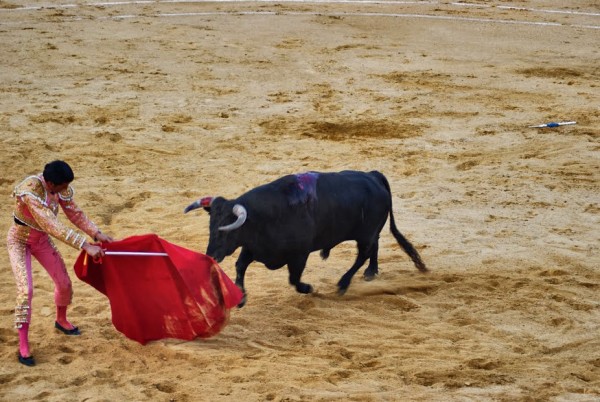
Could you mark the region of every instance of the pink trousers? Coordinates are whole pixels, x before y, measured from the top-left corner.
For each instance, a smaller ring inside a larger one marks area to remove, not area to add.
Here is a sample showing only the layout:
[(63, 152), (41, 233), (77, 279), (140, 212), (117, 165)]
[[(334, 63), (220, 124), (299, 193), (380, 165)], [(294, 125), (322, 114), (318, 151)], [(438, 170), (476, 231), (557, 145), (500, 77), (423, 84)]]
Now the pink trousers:
[(15, 313), (15, 327), (20, 328), (23, 323), (29, 323), (31, 319), (31, 305), (33, 294), (32, 267), (32, 255), (38, 261), (51, 277), (55, 285), (54, 298), (56, 306), (68, 306), (71, 302), (73, 293), (72, 286), (64, 261), (60, 253), (50, 238), (46, 233), (21, 225), (13, 224), (8, 233), (7, 242), (9, 257), (15, 279), (17, 290)]

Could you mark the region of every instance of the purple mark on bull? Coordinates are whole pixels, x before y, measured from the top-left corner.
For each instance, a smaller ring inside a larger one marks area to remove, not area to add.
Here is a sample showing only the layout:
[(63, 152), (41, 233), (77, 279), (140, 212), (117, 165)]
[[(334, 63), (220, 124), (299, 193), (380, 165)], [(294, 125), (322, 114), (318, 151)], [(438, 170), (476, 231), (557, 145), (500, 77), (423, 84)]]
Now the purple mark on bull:
[(294, 184), (290, 187), (288, 195), (289, 199), (289, 204), (292, 205), (303, 204), (310, 205), (317, 201), (316, 186), (319, 174), (315, 172), (306, 172), (308, 173), (296, 174), (295, 176), (296, 180)]

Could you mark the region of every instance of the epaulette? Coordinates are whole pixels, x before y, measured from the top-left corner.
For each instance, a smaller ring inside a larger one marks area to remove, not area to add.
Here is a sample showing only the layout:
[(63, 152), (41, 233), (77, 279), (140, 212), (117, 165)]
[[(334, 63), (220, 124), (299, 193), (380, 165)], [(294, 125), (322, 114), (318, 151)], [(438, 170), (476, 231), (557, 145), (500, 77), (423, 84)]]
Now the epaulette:
[(67, 188), (59, 193), (58, 194), (59, 198), (64, 201), (71, 201), (73, 198), (75, 193), (73, 187), (71, 187), (70, 184)]
[(29, 176), (16, 186), (13, 192), (13, 197), (19, 197), (24, 195), (28, 195), (32, 196), (36, 198), (43, 204), (45, 204), (46, 196), (47, 196), (45, 188), (40, 178), (36, 176)]

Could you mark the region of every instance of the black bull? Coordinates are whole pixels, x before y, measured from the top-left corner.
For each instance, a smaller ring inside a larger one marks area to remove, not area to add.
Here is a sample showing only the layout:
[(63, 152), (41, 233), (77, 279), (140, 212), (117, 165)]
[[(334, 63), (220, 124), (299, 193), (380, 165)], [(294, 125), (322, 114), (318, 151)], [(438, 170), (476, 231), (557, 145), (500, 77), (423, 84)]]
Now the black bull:
[[(354, 263), (338, 282), (339, 294), (345, 293), (354, 275), (369, 258), (369, 264), (364, 273), (365, 280), (373, 279), (378, 273), (378, 239), (389, 215), (392, 234), (420, 271), (428, 271), (419, 254), (409, 241), (399, 232), (394, 221), (391, 190), (386, 177), (379, 172), (342, 171), (338, 173), (320, 173), (312, 172), (299, 175), (289, 175), (253, 189), (233, 200), (228, 200), (221, 197), (207, 197), (197, 200), (186, 208), (185, 212), (202, 207), (210, 213), (210, 236), (206, 254), (220, 262), (241, 246), (241, 252), (236, 263), (236, 285), (245, 293), (244, 278), (247, 267), (256, 260), (272, 270), (288, 265), (289, 281), (301, 294), (313, 292), (312, 286), (300, 280), (310, 253), (319, 250), (323, 259), (327, 258), (331, 249), (342, 242), (350, 240), (356, 241), (358, 254)], [(239, 306), (245, 305), (246, 297)]]

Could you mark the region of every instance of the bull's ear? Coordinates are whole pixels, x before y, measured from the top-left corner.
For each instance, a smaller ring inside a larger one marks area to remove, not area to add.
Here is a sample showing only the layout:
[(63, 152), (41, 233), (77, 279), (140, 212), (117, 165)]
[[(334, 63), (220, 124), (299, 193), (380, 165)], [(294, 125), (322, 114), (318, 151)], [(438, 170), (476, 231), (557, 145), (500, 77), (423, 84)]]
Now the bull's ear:
[(199, 200), (198, 201), (201, 207), (207, 212), (211, 214), (214, 210), (216, 214), (220, 214), (224, 204), (227, 200), (220, 196), (216, 196), (214, 197), (205, 197)]
[(214, 197), (205, 197), (199, 200), (201, 206), (204, 210), (210, 214), (211, 208), (212, 203), (214, 199)]

